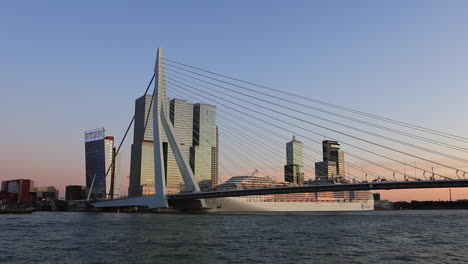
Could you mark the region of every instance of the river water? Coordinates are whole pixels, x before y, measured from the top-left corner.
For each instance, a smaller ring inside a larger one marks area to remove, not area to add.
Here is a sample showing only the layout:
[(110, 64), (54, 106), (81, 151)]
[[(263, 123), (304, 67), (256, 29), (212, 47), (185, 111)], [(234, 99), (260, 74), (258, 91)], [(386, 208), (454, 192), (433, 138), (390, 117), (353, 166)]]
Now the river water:
[(209, 214), (158, 214), (43, 212), (21, 215), (0, 215), (0, 263), (193, 263), (380, 263), (468, 263), (468, 210), (449, 210), (429, 211), (385, 211), (309, 214), (243, 214), (231, 215)]

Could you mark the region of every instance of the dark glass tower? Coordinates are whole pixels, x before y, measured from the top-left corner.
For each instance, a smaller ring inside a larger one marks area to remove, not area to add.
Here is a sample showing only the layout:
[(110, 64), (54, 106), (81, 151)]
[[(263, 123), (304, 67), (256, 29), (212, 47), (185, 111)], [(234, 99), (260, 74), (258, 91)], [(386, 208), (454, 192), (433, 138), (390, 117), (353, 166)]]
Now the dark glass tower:
[(323, 161), (328, 164), (334, 164), (331, 162), (334, 162), (336, 167), (336, 174), (343, 178), (345, 177), (344, 160), (344, 152), (340, 150), (340, 144), (336, 141), (329, 140), (325, 140), (322, 142), (323, 152)]
[(323, 162), (315, 162), (315, 174), (317, 180), (336, 181), (342, 181), (345, 177), (344, 152), (340, 150), (340, 146), (337, 141), (327, 140), (322, 141), (323, 155)]
[[(102, 129), (89, 130), (85, 132), (85, 155), (86, 177), (86, 187), (89, 193), (91, 190), (91, 198), (106, 198), (106, 194), (109, 194), (111, 175), (110, 169), (106, 180), (106, 173), (112, 164), (114, 143), (114, 137), (104, 135), (105, 131), (103, 127)], [(118, 179), (113, 181), (118, 182)], [(94, 183), (92, 182), (94, 177)]]

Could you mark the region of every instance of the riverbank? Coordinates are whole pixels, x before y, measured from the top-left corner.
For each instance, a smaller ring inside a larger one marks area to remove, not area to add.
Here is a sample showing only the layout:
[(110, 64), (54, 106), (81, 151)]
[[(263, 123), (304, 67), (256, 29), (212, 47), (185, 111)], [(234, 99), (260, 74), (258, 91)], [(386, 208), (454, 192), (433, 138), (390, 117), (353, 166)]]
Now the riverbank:
[(397, 202), (392, 203), (392, 208), (390, 209), (397, 210), (438, 210), (461, 209), (468, 209), (468, 200), (459, 200), (457, 201), (425, 201)]
[(35, 211), (36, 210), (32, 207), (28, 207), (30, 208), (0, 208), (0, 214), (29, 214)]

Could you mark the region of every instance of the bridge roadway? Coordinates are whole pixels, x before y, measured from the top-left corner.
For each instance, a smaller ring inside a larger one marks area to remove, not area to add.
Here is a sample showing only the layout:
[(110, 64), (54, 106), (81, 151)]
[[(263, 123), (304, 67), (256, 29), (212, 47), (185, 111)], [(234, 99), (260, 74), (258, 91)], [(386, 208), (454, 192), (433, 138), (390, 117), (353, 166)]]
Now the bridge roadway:
[(210, 198), (231, 197), (255, 195), (277, 194), (294, 193), (314, 192), (333, 191), (347, 191), (372, 190), (410, 189), (433, 188), (447, 188), (468, 187), (468, 182), (467, 178), (462, 180), (444, 180), (422, 181), (409, 181), (387, 182), (352, 183), (348, 184), (336, 184), (314, 185), (293, 186), (285, 187), (275, 187), (250, 189), (234, 190), (214, 191), (194, 193), (187, 193), (171, 195), (167, 195), (168, 200), (176, 200), (199, 199)]

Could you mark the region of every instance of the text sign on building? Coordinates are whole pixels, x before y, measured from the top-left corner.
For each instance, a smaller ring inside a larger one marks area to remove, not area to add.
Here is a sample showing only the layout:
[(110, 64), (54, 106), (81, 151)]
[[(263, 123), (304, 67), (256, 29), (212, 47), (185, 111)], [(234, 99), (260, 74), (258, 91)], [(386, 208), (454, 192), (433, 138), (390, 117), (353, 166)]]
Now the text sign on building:
[(97, 140), (101, 140), (105, 138), (105, 129), (103, 128), (98, 128), (96, 129), (85, 131), (85, 142), (95, 141)]

